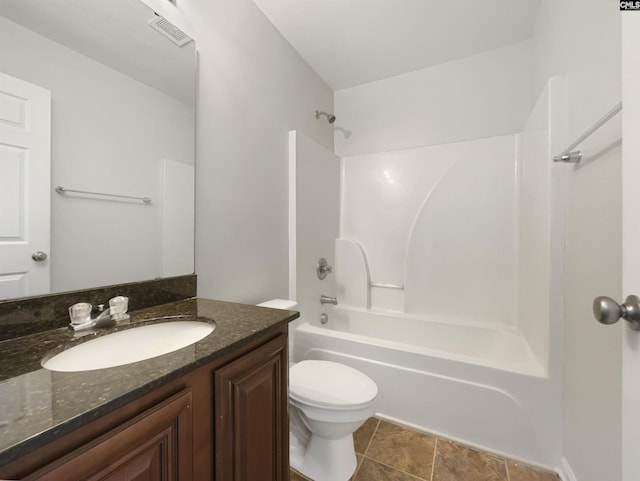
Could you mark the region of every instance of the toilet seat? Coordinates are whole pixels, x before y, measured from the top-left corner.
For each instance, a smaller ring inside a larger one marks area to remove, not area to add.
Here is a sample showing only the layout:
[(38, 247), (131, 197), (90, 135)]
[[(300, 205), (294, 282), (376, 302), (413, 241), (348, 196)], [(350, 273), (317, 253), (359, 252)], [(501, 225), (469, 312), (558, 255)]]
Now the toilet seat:
[(329, 361), (306, 360), (298, 363), (290, 368), (290, 395), (291, 399), (307, 405), (326, 409), (341, 410), (357, 410), (372, 404), (376, 399), (378, 390), (376, 384), (365, 374), (348, 366)]

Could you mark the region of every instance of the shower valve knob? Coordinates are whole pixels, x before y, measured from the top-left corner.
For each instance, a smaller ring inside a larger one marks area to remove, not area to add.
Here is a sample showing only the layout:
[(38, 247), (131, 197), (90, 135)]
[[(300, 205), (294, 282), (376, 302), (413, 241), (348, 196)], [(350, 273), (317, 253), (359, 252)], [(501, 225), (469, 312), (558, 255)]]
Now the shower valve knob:
[(621, 317), (629, 323), (629, 327), (634, 330), (640, 330), (640, 297), (635, 295), (631, 295), (626, 298), (624, 303), (620, 305), (613, 299), (605, 296), (601, 296), (594, 299), (593, 304), (593, 312), (597, 321), (606, 325), (615, 324)]
[(328, 273), (331, 273), (333, 270), (332, 266), (328, 264), (327, 260), (325, 258), (321, 258), (318, 262), (316, 266), (316, 270), (318, 278), (321, 280), (325, 279)]

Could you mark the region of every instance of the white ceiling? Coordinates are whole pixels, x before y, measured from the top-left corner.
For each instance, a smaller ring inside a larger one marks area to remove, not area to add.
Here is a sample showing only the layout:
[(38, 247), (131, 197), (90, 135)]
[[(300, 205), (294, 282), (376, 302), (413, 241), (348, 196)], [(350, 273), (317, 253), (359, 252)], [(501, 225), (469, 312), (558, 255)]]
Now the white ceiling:
[(536, 17), (541, 0), (253, 0), (290, 43), (334, 91), (398, 75), (525, 40), (532, 36)]
[(0, 0), (0, 15), (63, 45), (189, 104), (195, 103), (195, 74), (196, 56), (193, 42), (179, 48), (147, 25), (147, 21), (154, 18), (154, 12), (139, 0)]

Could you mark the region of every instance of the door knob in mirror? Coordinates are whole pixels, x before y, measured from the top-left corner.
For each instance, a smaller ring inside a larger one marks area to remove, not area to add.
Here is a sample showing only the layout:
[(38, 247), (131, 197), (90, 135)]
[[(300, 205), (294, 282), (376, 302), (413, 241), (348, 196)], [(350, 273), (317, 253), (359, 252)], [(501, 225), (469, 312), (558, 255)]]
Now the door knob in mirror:
[(32, 259), (37, 262), (41, 262), (47, 259), (47, 255), (45, 252), (39, 251), (37, 251), (32, 254)]

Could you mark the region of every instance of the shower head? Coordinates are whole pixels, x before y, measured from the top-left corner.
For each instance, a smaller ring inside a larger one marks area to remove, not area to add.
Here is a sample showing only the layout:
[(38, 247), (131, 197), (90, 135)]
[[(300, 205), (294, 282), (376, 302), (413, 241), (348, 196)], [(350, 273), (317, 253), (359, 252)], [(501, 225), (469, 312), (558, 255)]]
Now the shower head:
[(326, 113), (328, 112), (318, 111), (316, 109), (315, 114), (316, 119), (319, 119), (321, 115), (322, 116), (326, 116), (327, 119), (330, 124), (334, 123), (336, 119), (336, 116), (332, 114)]

